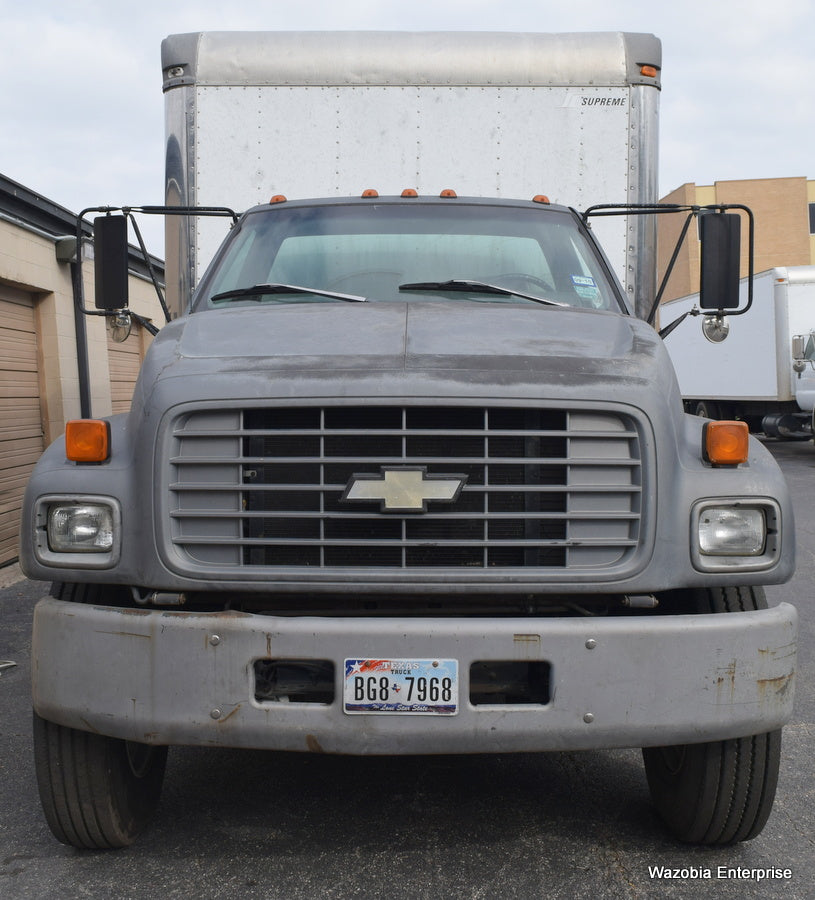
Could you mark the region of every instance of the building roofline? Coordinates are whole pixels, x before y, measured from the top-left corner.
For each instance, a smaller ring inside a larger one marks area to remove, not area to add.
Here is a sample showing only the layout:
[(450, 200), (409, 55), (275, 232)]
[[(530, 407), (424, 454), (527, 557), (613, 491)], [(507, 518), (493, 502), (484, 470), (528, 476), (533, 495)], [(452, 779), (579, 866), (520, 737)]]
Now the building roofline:
[[(40, 194), (0, 173), (0, 212), (39, 232), (56, 238), (76, 234), (77, 222), (77, 214), (44, 197)], [(131, 245), (129, 249), (128, 267), (133, 273), (149, 279), (149, 270), (139, 248)], [(150, 260), (153, 267), (163, 279), (164, 271), (164, 261), (150, 254)], [(91, 223), (83, 220), (82, 227), (82, 234), (92, 239), (93, 231)]]
[[(76, 214), (5, 176), (0, 173), (0, 210), (54, 236), (60, 236), (74, 234), (76, 230)], [(88, 224), (87, 229), (88, 236), (92, 235), (92, 228)]]

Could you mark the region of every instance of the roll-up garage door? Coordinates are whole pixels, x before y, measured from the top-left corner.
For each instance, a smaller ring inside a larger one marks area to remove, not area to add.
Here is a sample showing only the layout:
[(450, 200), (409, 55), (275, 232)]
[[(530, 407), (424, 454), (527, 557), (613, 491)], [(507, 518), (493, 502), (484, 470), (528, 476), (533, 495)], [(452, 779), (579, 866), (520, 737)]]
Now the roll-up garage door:
[(111, 388), (112, 413), (116, 414), (129, 411), (136, 381), (144, 353), (144, 342), (142, 329), (137, 323), (133, 322), (131, 333), (125, 342), (117, 343), (112, 340), (110, 332), (108, 332), (108, 354)]
[(33, 467), (44, 448), (40, 393), (38, 342), (33, 298), (25, 292), (0, 283), (0, 566), (13, 561), (18, 557), (18, 536), (23, 493)]

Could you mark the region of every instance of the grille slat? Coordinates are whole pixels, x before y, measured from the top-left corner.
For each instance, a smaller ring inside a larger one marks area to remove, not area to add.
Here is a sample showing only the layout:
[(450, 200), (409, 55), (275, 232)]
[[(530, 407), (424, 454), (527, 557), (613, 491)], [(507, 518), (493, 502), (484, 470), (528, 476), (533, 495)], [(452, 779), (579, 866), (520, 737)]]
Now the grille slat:
[[(620, 412), (516, 407), (366, 406), (352, 407), (289, 407), (191, 411), (178, 417), (170, 434), (165, 483), (170, 499), (168, 522), (172, 544), (190, 564), (231, 572), (247, 566), (256, 569), (470, 569), (555, 570), (620, 566), (635, 553), (642, 539), (643, 480), (638, 423)], [(352, 476), (383, 479), (383, 468), (423, 469), (427, 479), (449, 475), (467, 478), (454, 503), (427, 502), (425, 512), (383, 512), (384, 499), (348, 502), (341, 499)]]
[[(171, 458), (171, 465), (198, 466), (210, 465), (214, 463), (229, 464), (261, 465), (268, 464), (270, 457), (214, 457), (195, 457)], [(583, 458), (571, 460), (570, 464), (576, 466), (602, 465), (612, 467), (638, 467), (638, 461), (599, 458)], [(476, 463), (496, 465), (516, 465), (519, 457), (505, 457), (484, 455), (478, 456), (459, 456), (458, 459), (466, 460), (468, 464)], [(274, 465), (293, 464), (318, 464), (325, 461), (325, 456), (304, 456), (274, 457)], [(524, 457), (524, 465), (554, 466), (563, 464), (563, 459), (555, 457)], [(376, 459), (379, 464), (405, 464), (405, 456), (383, 454)], [(345, 456), (333, 455), (329, 458), (332, 464), (354, 464), (359, 462), (359, 456)], [(423, 454), (422, 458), (425, 463), (449, 464), (451, 456), (427, 455)]]
[[(215, 509), (209, 510), (191, 510), (179, 509), (169, 513), (172, 519), (187, 519), (226, 518), (240, 520), (254, 518), (271, 519), (275, 518), (290, 519), (292, 514), (290, 510), (237, 511), (233, 512)], [(422, 521), (448, 522), (454, 520), (472, 521), (474, 519), (488, 521), (518, 521), (518, 513), (502, 513), (470, 512), (465, 515), (459, 514), (421, 514)], [(576, 512), (572, 513), (548, 512), (525, 513), (524, 521), (529, 519), (552, 520), (592, 520), (597, 518), (599, 512)], [(338, 522), (349, 521), (349, 517), (305, 510), (297, 512), (298, 518), (306, 519), (312, 518), (328, 522)], [(604, 518), (612, 520), (617, 519), (635, 521), (639, 519), (638, 513), (612, 511), (602, 513)], [(356, 513), (353, 517), (353, 521), (382, 521), (382, 515), (378, 513)]]
[[(309, 491), (319, 493), (323, 492), (341, 494), (344, 489), (344, 484), (332, 483), (310, 485), (296, 484), (272, 483), (263, 485), (251, 485), (251, 490), (257, 493), (281, 491), (302, 492)], [(168, 485), (170, 491), (180, 493), (192, 491), (200, 493), (235, 490), (235, 484), (221, 482), (208, 484), (204, 482), (176, 482)], [(641, 492), (640, 486), (613, 485), (572, 485), (568, 491), (575, 494), (586, 493), (626, 493), (638, 496)], [(530, 494), (563, 493), (563, 486), (542, 485), (524, 485), (524, 492)], [(492, 485), (485, 489), (491, 494), (518, 493), (518, 484)], [(462, 496), (475, 493), (465, 487), (462, 492)], [(483, 489), (477, 493), (484, 493)]]
[[(571, 541), (538, 539), (534, 540), (513, 540), (509, 541), (493, 540), (447, 540), (440, 542), (425, 539), (401, 540), (398, 546), (428, 549), (439, 546), (452, 547), (477, 547), (490, 548), (494, 546), (533, 547), (593, 546), (598, 547), (629, 547), (636, 546), (636, 540), (587, 540)], [(298, 536), (283, 539), (265, 538), (241, 538), (234, 542), (240, 546), (289, 547), (294, 541), (303, 546), (321, 546), (324, 542), (319, 539), (302, 538)], [(192, 546), (214, 546), (222, 543), (216, 538), (205, 538), (188, 538), (186, 543)], [(361, 542), (351, 539), (335, 539), (330, 542), (333, 547), (359, 547)], [(380, 547), (393, 546), (393, 541), (389, 540), (370, 539), (364, 542), (363, 547)]]
[[(266, 430), (262, 429), (250, 430), (239, 428), (232, 430), (219, 430), (193, 429), (184, 427), (175, 429), (172, 435), (189, 439), (193, 438), (242, 437), (321, 437), (325, 433), (321, 430), (297, 429)], [(372, 437), (439, 437), (439, 430), (377, 429), (367, 429), (366, 435)], [(580, 430), (580, 437), (602, 438), (607, 437), (637, 439), (637, 431), (627, 431), (595, 429), (596, 430)], [(574, 437), (574, 433), (567, 430), (556, 430), (538, 431), (530, 429), (524, 432), (524, 437)], [(498, 437), (518, 437), (518, 432), (499, 429), (490, 429), (488, 437), (492, 439)], [(481, 430), (456, 429), (455, 433), (457, 437), (484, 437), (485, 433)], [(359, 431), (344, 429), (331, 429), (331, 437), (359, 437)]]

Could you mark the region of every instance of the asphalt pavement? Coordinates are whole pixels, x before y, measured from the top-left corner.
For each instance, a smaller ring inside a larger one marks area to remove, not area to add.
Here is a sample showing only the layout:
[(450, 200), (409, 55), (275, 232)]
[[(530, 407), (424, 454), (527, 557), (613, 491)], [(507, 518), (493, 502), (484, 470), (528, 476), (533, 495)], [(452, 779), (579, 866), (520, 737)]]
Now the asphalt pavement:
[(785, 471), (796, 505), (799, 568), (791, 583), (767, 590), (770, 603), (793, 601), (800, 615), (798, 674), (794, 718), (784, 731), (780, 781), (774, 810), (765, 829), (755, 840), (728, 848), (705, 849), (676, 844), (664, 834), (651, 808), (639, 750), (487, 756), (353, 758), (172, 747), (162, 800), (154, 825), (129, 849), (106, 852), (78, 851), (55, 842), (41, 814), (33, 770), (30, 715), (30, 631), (33, 606), (49, 585), (24, 580), (13, 567), (0, 572), (0, 896), (9, 900), (56, 898), (292, 898), (584, 898), (813, 898), (815, 879), (815, 599), (815, 449), (810, 442), (768, 443)]

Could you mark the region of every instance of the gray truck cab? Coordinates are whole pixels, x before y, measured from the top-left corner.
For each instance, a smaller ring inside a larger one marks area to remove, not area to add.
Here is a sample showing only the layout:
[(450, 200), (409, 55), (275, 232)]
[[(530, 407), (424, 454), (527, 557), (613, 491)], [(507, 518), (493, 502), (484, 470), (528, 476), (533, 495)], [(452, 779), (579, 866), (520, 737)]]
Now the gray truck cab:
[[(79, 846), (119, 846), (143, 829), (158, 799), (167, 746), (183, 744), (358, 754), (497, 752), (643, 747), (653, 799), (670, 829), (683, 840), (723, 844), (757, 835), (771, 810), (782, 726), (791, 714), (796, 616), (789, 604), (767, 609), (762, 586), (787, 580), (793, 571), (792, 506), (779, 469), (763, 446), (744, 432), (687, 415), (663, 343), (651, 326), (630, 314), (622, 289), (581, 216), (542, 197), (527, 201), (417, 196), (381, 197), (271, 202), (242, 215), (200, 283), (189, 313), (162, 328), (144, 362), (130, 412), (101, 422), (97, 456), (77, 458), (73, 438), (52, 445), (37, 466), (26, 494), (22, 563), (26, 574), (57, 586), (36, 608), (33, 644), (36, 755), (43, 808), (58, 839)], [(91, 805), (100, 824), (89, 827), (83, 812)]]

